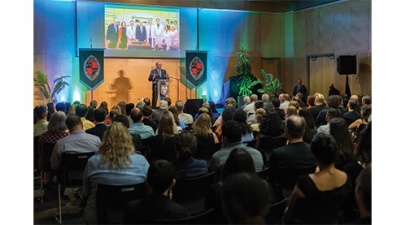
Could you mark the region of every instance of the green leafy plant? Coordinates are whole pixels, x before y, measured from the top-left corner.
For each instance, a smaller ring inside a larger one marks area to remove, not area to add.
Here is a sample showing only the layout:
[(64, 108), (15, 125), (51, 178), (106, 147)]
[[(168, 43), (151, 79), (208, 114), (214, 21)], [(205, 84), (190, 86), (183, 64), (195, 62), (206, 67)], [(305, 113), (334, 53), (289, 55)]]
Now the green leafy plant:
[(54, 80), (54, 86), (52, 90), (49, 84), (48, 76), (41, 71), (36, 71), (34, 75), (34, 86), (36, 86), (44, 96), (47, 101), (47, 103), (51, 103), (55, 99), (56, 95), (60, 93), (65, 87), (69, 85), (70, 84), (64, 80), (69, 77), (71, 77), (66, 75), (64, 76), (59, 77)]
[(258, 84), (262, 84), (262, 88), (258, 89), (258, 93), (262, 93), (262, 94), (266, 93), (271, 97), (277, 96), (280, 91), (282, 87), (282, 85), (279, 79), (277, 78), (273, 79), (273, 75), (268, 73), (268, 75), (262, 68), (261, 73), (263, 79), (258, 79), (252, 82), (250, 86), (253, 87)]
[(237, 86), (239, 87), (239, 95), (244, 96), (249, 96), (252, 94), (251, 85), (255, 78), (251, 71), (251, 62), (252, 60), (248, 53), (242, 51), (236, 53), (236, 72), (239, 77)]

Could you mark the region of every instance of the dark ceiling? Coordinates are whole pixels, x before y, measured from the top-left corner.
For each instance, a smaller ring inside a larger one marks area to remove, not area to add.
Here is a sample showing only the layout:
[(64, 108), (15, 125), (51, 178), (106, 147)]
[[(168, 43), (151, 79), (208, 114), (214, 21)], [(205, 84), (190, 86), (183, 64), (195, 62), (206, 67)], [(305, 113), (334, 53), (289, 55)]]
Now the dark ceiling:
[(158, 6), (171, 6), (182, 7), (205, 8), (219, 9), (240, 10), (253, 11), (257, 12), (280, 13), (287, 13), (311, 8), (344, 1), (349, 1), (347, 0), (75, 0), (78, 1), (85, 1), (108, 2), (114, 3), (133, 4), (153, 5)]

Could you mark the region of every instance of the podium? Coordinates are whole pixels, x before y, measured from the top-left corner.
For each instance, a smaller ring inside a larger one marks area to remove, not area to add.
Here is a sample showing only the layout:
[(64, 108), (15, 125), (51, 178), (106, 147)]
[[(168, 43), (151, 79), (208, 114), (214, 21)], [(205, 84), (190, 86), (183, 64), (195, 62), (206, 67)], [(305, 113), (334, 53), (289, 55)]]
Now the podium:
[(165, 98), (170, 96), (170, 82), (169, 78), (165, 79), (159, 79), (155, 81), (153, 81), (157, 83), (157, 106), (159, 106), (160, 101), (165, 99)]

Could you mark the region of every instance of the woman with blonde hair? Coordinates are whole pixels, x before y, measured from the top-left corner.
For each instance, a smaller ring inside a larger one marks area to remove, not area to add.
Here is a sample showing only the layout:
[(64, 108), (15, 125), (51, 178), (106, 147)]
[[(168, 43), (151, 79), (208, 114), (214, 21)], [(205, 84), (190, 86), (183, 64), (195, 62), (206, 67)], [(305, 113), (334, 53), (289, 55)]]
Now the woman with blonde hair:
[(93, 224), (97, 223), (96, 218), (96, 201), (97, 183), (115, 185), (129, 185), (142, 183), (146, 180), (149, 164), (144, 156), (135, 152), (135, 148), (132, 141), (132, 137), (129, 132), (126, 126), (119, 122), (112, 122), (104, 135), (102, 143), (97, 154), (89, 158), (83, 175), (84, 179), (83, 183), (84, 197), (87, 201), (85, 212), (86, 222), (89, 224)]
[(205, 113), (201, 113), (195, 121), (192, 127), (194, 132), (196, 135), (197, 139), (197, 143), (204, 144), (209, 144), (218, 143), (219, 141), (217, 136), (212, 130), (212, 123), (209, 114)]

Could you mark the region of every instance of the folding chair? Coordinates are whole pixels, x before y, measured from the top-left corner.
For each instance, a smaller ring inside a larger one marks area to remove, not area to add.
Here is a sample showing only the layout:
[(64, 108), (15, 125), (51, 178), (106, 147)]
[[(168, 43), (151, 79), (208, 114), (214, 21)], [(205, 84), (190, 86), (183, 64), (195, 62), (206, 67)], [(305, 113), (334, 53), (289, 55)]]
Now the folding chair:
[(88, 159), (96, 153), (92, 152), (85, 153), (71, 152), (62, 152), (60, 159), (60, 165), (57, 178), (58, 178), (58, 214), (59, 214), (57, 219), (60, 224), (62, 223), (62, 218), (61, 195), (61, 187), (68, 188), (72, 188), (79, 187), (83, 186), (83, 173), (87, 163)]

